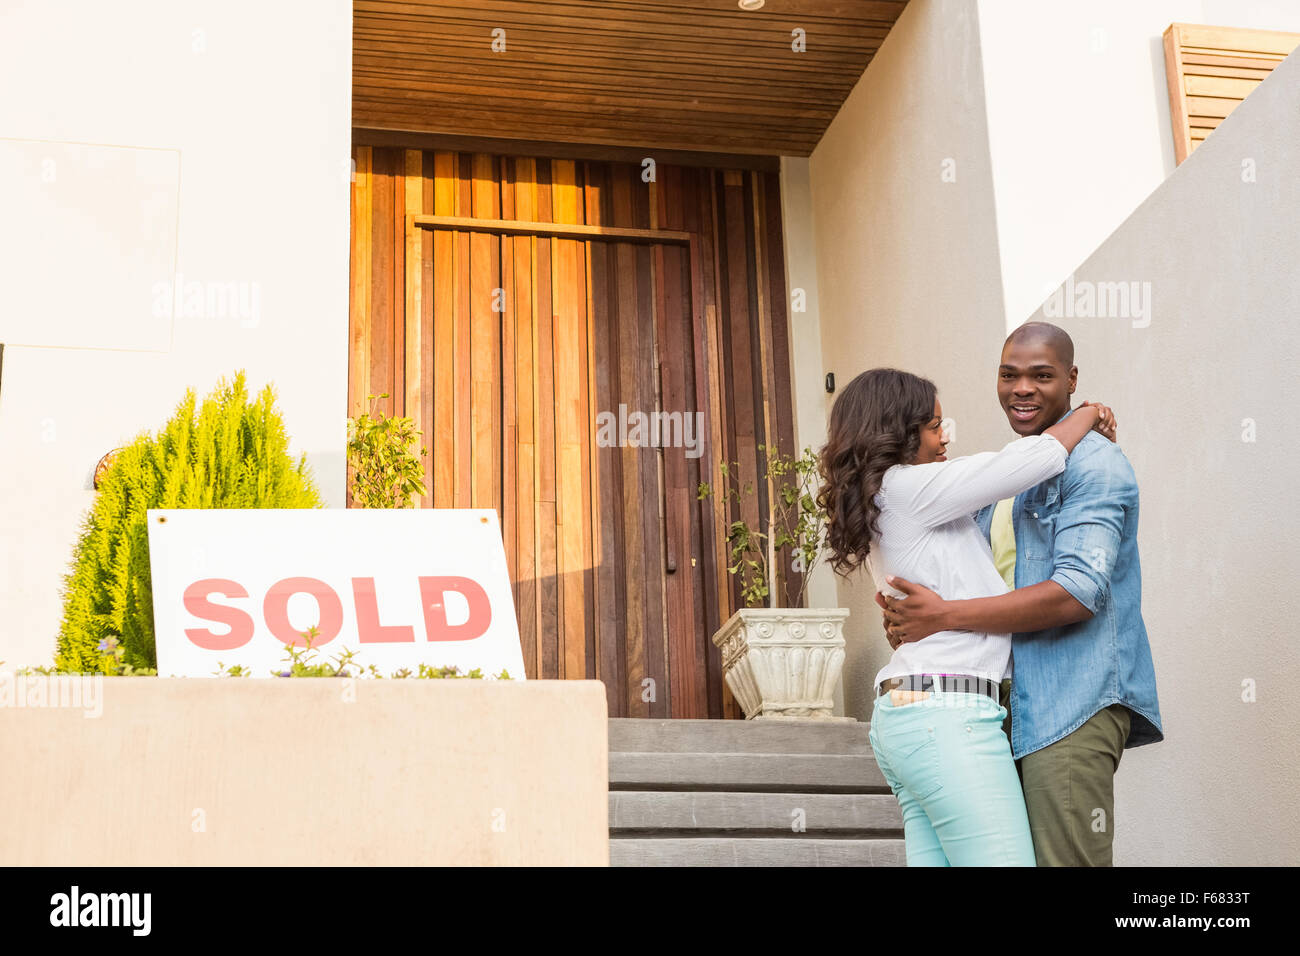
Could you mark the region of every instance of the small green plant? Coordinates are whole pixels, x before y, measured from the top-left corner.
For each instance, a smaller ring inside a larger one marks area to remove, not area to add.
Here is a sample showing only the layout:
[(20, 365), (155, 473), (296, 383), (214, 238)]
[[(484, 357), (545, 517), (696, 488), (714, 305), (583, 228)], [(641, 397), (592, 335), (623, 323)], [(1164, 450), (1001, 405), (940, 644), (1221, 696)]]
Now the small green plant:
[[(818, 457), (812, 449), (806, 447), (800, 456), (783, 455), (765, 445), (759, 445), (772, 485), (765, 531), (751, 527), (745, 520), (735, 520), (728, 526), (726, 539), (729, 549), (728, 572), (739, 577), (742, 599), (747, 607), (774, 606), (768, 599), (776, 590), (777, 555), (789, 552), (794, 570), (801, 575), (798, 591), (793, 597), (792, 606), (802, 606), (810, 573), (821, 558), (826, 528), (826, 513), (817, 503), (815, 494), (818, 477)], [(739, 464), (724, 462), (719, 466), (726, 486), (719, 492), (723, 501), (733, 505), (739, 515), (743, 501), (758, 494), (753, 481), (739, 482)], [(700, 482), (696, 499), (701, 500), (716, 493), (708, 482)]]
[[(320, 635), (316, 625), (301, 633), (305, 646), (286, 645), (284, 665), (269, 672), (276, 677), (363, 677), (383, 680), (383, 676), (373, 664), (363, 669), (355, 660), (357, 652), (351, 649), (339, 653), (333, 660), (317, 660), (321, 650), (313, 646), (313, 641)], [(455, 666), (433, 667), (421, 662), (415, 674), (405, 667), (391, 674), (392, 679), (414, 678), (419, 679), (466, 678), (486, 679), (480, 668), (475, 668), (464, 674)], [(220, 662), (215, 676), (232, 677), (250, 677), (250, 670), (240, 665), (225, 666)], [(513, 678), (504, 667), (495, 679), (509, 680)]]
[(375, 401), (389, 397), (387, 392), (378, 396), (368, 395), (370, 410), (348, 420), (348, 460), (353, 469), (352, 498), (357, 506), (365, 508), (409, 508), (413, 497), (426, 495), (422, 457), (427, 449), (415, 450), (422, 432), (415, 429), (413, 420), (407, 417), (386, 416), (374, 409)]
[(288, 454), (288, 439), (270, 384), (250, 403), (242, 369), (228, 386), (223, 378), (196, 411), (195, 391), (189, 389), (172, 417), (155, 436), (143, 432), (117, 454), (101, 480), (92, 509), (86, 514), (63, 589), (64, 607), (53, 667), (63, 673), (143, 674), (156, 668), (152, 598), (147, 529), (148, 508), (315, 508), (324, 506), (308, 469), (305, 453), (296, 461)]
[(99, 672), (111, 676), (157, 676), (157, 668), (147, 667), (138, 667), (130, 663), (124, 662), (125, 650), (116, 637), (105, 637), (96, 647), (104, 655)]

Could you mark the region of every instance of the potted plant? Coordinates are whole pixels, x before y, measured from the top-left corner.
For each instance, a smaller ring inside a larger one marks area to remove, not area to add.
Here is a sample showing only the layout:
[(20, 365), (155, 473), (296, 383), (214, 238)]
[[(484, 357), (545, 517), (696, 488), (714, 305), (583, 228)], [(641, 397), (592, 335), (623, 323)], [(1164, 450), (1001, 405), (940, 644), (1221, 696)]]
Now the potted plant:
[[(819, 460), (809, 447), (797, 458), (760, 445), (772, 486), (764, 531), (738, 519), (727, 525), (728, 572), (738, 577), (744, 607), (736, 611), (712, 637), (722, 654), (724, 679), (749, 719), (763, 718), (849, 720), (833, 716), (833, 696), (844, 660), (843, 624), (849, 613), (847, 608), (803, 608), (809, 576), (822, 557), (827, 516), (815, 499)], [(737, 464), (721, 463), (724, 486), (717, 494), (740, 515), (744, 500), (758, 495), (752, 481), (741, 485), (736, 476)], [(788, 556), (801, 579), (793, 596), (786, 587), (787, 606), (781, 605), (778, 587), (778, 560)], [(707, 482), (699, 484), (699, 499), (716, 494)]]

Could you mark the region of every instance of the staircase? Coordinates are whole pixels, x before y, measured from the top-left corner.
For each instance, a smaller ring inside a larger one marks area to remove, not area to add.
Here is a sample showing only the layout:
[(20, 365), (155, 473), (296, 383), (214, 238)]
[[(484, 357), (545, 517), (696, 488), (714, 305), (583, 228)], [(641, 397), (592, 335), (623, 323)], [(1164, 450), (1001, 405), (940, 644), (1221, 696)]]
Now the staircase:
[(868, 723), (815, 723), (799, 721), (683, 720), (616, 718), (609, 720), (609, 773), (610, 863), (614, 866), (904, 866), (901, 813), (875, 762), (868, 739)]

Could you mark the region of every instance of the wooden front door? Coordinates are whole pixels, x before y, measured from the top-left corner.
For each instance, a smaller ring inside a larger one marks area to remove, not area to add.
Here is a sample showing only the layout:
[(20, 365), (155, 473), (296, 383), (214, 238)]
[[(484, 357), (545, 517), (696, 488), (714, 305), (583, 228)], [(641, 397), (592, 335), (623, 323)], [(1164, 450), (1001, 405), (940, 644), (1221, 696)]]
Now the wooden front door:
[(734, 591), (719, 558), (719, 508), (695, 495), (699, 481), (711, 481), (726, 439), (717, 329), (708, 327), (706, 245), (684, 219), (664, 229), (648, 204), (652, 193), (626, 165), (359, 147), (354, 212), (351, 414), (369, 393), (390, 392), (390, 412), (411, 416), (424, 433), (430, 507), (492, 507), (499, 511), (528, 677), (603, 679), (612, 716), (699, 717), (735, 715), (710, 636), (733, 608)]

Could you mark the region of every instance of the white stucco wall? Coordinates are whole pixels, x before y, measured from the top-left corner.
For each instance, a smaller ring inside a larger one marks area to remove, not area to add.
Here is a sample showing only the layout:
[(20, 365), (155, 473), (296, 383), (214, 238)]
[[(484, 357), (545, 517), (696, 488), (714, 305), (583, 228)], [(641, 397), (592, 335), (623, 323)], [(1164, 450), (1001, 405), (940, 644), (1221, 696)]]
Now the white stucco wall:
[[(816, 451), (824, 444), (831, 397), (824, 389), (825, 373), (821, 338), (820, 305), (817, 284), (816, 234), (813, 219), (809, 158), (781, 157), (782, 222), (789, 307), (789, 334), (796, 447), (800, 449), (810, 447)], [(836, 578), (826, 564), (814, 568), (809, 577), (806, 598), (807, 607), (837, 607), (839, 599)], [(844, 715), (843, 681), (834, 691), (834, 714)]]
[[(205, 396), (220, 377), (245, 367), (251, 392), (274, 381), (294, 454), (306, 451), (329, 506), (343, 506), (347, 366), (349, 189), (351, 118), (351, 2), (330, 0), (304, 5), (235, 0), (218, 5), (189, 0), (137, 0), (129, 8), (87, 0), (49, 0), (0, 6), (0, 87), (13, 93), (0, 98), (0, 134), (10, 166), (39, 176), (46, 155), (60, 157), (53, 180), (8, 183), (12, 189), (43, 190), (47, 201), (68, 214), (58, 222), (80, 216), (96, 234), (49, 236), (50, 220), (31, 212), (0, 215), (0, 231), (96, 259), (81, 265), (73, 254), (61, 267), (63, 286), (42, 278), (18, 298), (36, 304), (33, 316), (0, 315), (8, 342), (0, 386), (0, 657), (7, 667), (50, 663), (62, 608), (58, 591), (84, 511), (92, 504), (91, 472), (102, 454), (168, 419), (188, 386)], [(156, 335), (152, 285), (174, 278), (164, 272), (141, 288), (141, 264), (170, 260), (187, 283), (243, 283), (249, 307), (241, 314), (173, 317)], [(159, 209), (175, 209), (170, 225), (160, 213), (155, 227), (116, 191), (157, 184)], [(166, 164), (125, 162), (118, 179), (94, 156), (169, 156), (177, 173), (169, 182)], [(87, 295), (84, 278), (123, 273), (137, 277)], [(109, 178), (89, 205), (83, 186), (97, 176)], [(124, 148), (76, 152), (67, 142)], [(98, 303), (103, 321), (86, 323), (84, 310)]]
[[(811, 156), (811, 198), (823, 364), (813, 382), (796, 381), (796, 394), (809, 402), (825, 371), (834, 372), (841, 387), (867, 368), (894, 365), (934, 379), (945, 413), (955, 422), (954, 454), (991, 448), (1006, 428), (994, 394), (994, 374), (1004, 326), (975, 4), (912, 0)], [(838, 604), (852, 611), (845, 628), (844, 702), (846, 714), (869, 719), (874, 675), (889, 657), (871, 584), (864, 573), (838, 585)], [(823, 401), (821, 442), (830, 401)], [(796, 377), (812, 374), (797, 366)]]
[(1083, 282), (1149, 282), (1150, 315), (1049, 318), (1074, 337), (1082, 391), (1115, 406), (1122, 446), (1132, 462), (1141, 488), (1140, 548), (1143, 574), (1143, 611), (1155, 661), (1166, 742), (1126, 752), (1116, 781), (1116, 865), (1296, 865), (1300, 860), (1296, 796), (1300, 783), (1300, 699), (1292, 692), (1300, 661), (1295, 639), (1300, 525), (1289, 488), (1300, 459), (1291, 436), (1292, 411), (1300, 400), (1300, 326), (1300, 232), (1300, 57), (1291, 56), (1074, 272), (1078, 305)]
[[(845, 382), (861, 369), (892, 363), (935, 379), (946, 412), (957, 419), (956, 454), (999, 447), (1012, 437), (995, 397), (995, 366), (1002, 339), (1072, 272), (1082, 282), (1151, 282), (1151, 322), (1139, 328), (1129, 319), (1053, 318), (1075, 338), (1082, 393), (1115, 404), (1122, 442), (1141, 483), (1144, 599), (1168, 740), (1126, 752), (1117, 780), (1116, 863), (1122, 865), (1293, 864), (1300, 860), (1296, 818), (1298, 705), (1287, 689), (1298, 663), (1294, 640), (1297, 522), (1280, 485), (1293, 466), (1286, 425), (1300, 382), (1296, 374), (1300, 197), (1300, 60), (1292, 56), (1181, 168), (1174, 165), (1160, 35), (1172, 20), (1300, 32), (1300, 4), (1151, 1), (1078, 5), (995, 0), (912, 0), (810, 160), (822, 365)], [(845, 677), (846, 712), (869, 716), (868, 680), (887, 655), (868, 583), (839, 585), (840, 603), (852, 609)], [(957, 182), (943, 182), (938, 173), (941, 157), (956, 157)], [(1243, 161), (1252, 160), (1256, 181), (1242, 181)], [(812, 395), (809, 381), (795, 384), (797, 395)], [(1249, 418), (1257, 440), (1243, 441)]]
[(978, 0), (978, 16), (1007, 330), (1015, 327), (1175, 169), (1175, 163), (1162, 36), (1172, 22), (1300, 32), (1300, 5), (1292, 0), (1090, 0), (1086, 3), (1045, 3), (1040, 0)]

